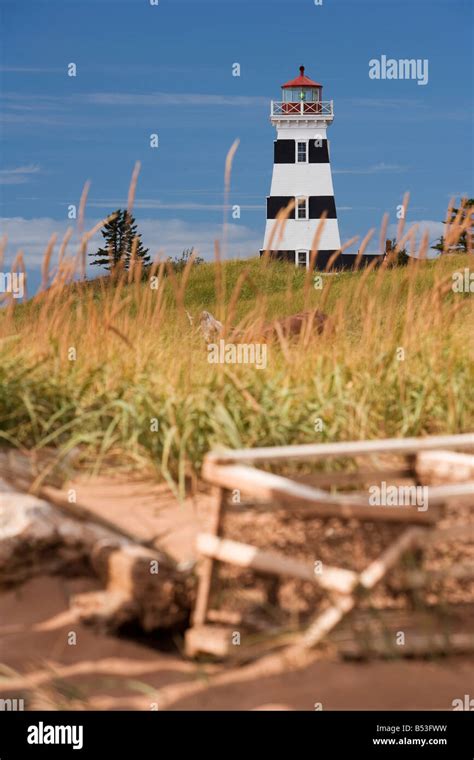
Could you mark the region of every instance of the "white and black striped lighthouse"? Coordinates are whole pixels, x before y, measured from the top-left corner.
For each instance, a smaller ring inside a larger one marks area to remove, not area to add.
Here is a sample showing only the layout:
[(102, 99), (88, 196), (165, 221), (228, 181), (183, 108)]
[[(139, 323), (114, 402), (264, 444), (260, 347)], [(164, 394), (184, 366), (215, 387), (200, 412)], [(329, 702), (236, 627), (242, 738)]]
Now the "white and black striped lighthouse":
[[(298, 77), (282, 85), (282, 101), (271, 101), (271, 121), (277, 132), (277, 138), (274, 143), (274, 161), (270, 195), (267, 199), (267, 218), (264, 242), (261, 254), (268, 250), (272, 258), (288, 260), (299, 266), (309, 267), (311, 250), (322, 213), (327, 211), (327, 217), (319, 241), (316, 265), (318, 269), (324, 269), (332, 254), (340, 248), (340, 239), (329, 156), (327, 129), (334, 119), (333, 102), (322, 100), (322, 85), (308, 78), (302, 65)], [(278, 212), (288, 206), (294, 200), (294, 207), (283, 227), (276, 229)]]

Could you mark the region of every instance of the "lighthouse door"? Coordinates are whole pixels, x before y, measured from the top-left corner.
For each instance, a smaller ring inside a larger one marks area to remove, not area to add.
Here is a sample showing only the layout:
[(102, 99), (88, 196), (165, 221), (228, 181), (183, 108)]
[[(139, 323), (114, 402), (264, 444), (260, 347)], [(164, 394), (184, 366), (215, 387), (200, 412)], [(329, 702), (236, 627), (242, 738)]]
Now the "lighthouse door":
[(295, 250), (295, 265), (298, 267), (303, 267), (308, 268), (309, 264), (309, 250)]

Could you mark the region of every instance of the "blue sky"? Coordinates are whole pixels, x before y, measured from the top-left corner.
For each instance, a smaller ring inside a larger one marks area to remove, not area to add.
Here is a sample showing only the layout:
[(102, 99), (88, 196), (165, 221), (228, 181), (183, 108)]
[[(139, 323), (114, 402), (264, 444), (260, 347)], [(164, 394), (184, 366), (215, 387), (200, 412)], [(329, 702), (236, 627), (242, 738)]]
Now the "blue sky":
[[(261, 245), (265, 222), (265, 199), (271, 183), (274, 131), (269, 121), (269, 101), (280, 97), (280, 84), (297, 75), (303, 63), (307, 74), (324, 85), (324, 99), (334, 99), (335, 120), (329, 132), (334, 185), (342, 239), (364, 234), (372, 226), (378, 227), (385, 211), (395, 224), (396, 207), (407, 189), (411, 194), (408, 222), (423, 221), (434, 239), (439, 233), (450, 195), (472, 194), (472, 2), (453, 0), (324, 0), (319, 7), (311, 0), (221, 0), (214, 2), (163, 0), (153, 7), (148, 0), (3, 0), (1, 53), (2, 147), (0, 173), (2, 231), (9, 236), (8, 253), (11, 258), (22, 247), (30, 270), (37, 269), (47, 240), (55, 230), (60, 237), (68, 227), (67, 206), (78, 203), (85, 180), (91, 181), (86, 220), (89, 227), (125, 202), (134, 162), (142, 162), (135, 211), (145, 243), (153, 253), (179, 254), (185, 247), (196, 246), (205, 257), (212, 256), (213, 240), (221, 234), (224, 160), (235, 138), (241, 139), (234, 161), (230, 202), (241, 206), (241, 219), (231, 221), (227, 255), (243, 257), (255, 254)], [(412, 80), (370, 80), (369, 59), (381, 57), (428, 59), (429, 81), (425, 87)], [(159, 148), (150, 148), (149, 136), (158, 133)], [(78, 76), (69, 78), (66, 67), (73, 61)], [(241, 77), (232, 77), (232, 64), (240, 63)]]

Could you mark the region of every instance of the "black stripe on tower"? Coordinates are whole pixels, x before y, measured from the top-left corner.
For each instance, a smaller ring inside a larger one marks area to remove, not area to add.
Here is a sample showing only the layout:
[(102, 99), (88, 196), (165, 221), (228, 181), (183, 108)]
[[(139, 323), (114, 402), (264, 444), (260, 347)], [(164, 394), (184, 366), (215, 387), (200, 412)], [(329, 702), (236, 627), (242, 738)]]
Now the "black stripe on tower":
[(337, 218), (335, 200), (333, 196), (309, 196), (309, 219), (319, 219), (324, 211), (327, 211), (327, 219), (333, 219)]
[[(319, 219), (326, 209), (328, 219), (333, 219), (337, 218), (334, 196), (309, 196), (308, 219)], [(267, 199), (267, 219), (275, 219), (279, 211), (286, 208), (291, 201), (294, 200), (294, 196), (269, 196)], [(288, 216), (288, 219), (295, 219), (295, 210), (294, 207)]]
[[(296, 141), (292, 139), (279, 139), (274, 142), (274, 164), (290, 164), (296, 162)], [(308, 163), (329, 163), (328, 143), (327, 140), (310, 139), (308, 142), (309, 147), (308, 158)]]
[(311, 139), (309, 142), (309, 156), (308, 154), (309, 163), (329, 163), (328, 143), (327, 139), (321, 140), (316, 139), (316, 140)]
[[(288, 261), (294, 264), (295, 262), (295, 250), (274, 250), (268, 251), (260, 250), (260, 257), (266, 254), (269, 255), (270, 259), (280, 261)], [(316, 268), (321, 267), (323, 271), (329, 260), (335, 252), (335, 250), (319, 250), (316, 259)], [(344, 260), (339, 263), (339, 268), (344, 268)], [(341, 258), (340, 256), (336, 261)]]
[(289, 139), (274, 140), (274, 163), (276, 164), (295, 163), (295, 140)]
[[(363, 268), (373, 263), (375, 258), (377, 265), (381, 264), (383, 260), (383, 255), (364, 255), (358, 258), (356, 254), (341, 254), (333, 260), (330, 267), (330, 271), (350, 270), (356, 267)], [(260, 257), (268, 254), (271, 260), (287, 261), (295, 265), (295, 250), (272, 250), (268, 252), (260, 249)], [(314, 267), (316, 271), (325, 271), (335, 252), (334, 250), (319, 250), (314, 263)]]

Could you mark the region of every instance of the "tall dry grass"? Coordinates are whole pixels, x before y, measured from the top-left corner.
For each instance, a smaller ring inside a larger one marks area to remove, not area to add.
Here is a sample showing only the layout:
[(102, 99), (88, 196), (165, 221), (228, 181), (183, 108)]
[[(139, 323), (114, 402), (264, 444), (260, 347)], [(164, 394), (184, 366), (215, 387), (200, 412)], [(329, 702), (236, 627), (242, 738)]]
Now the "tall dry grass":
[[(313, 273), (267, 259), (223, 262), (219, 255), (214, 264), (190, 265), (179, 275), (163, 262), (155, 263), (145, 281), (138, 261), (129, 271), (88, 283), (74, 280), (75, 272), (83, 270), (87, 245), (94, 231), (87, 231), (76, 257), (67, 257), (68, 238), (62, 240), (59, 266), (49, 274), (53, 240), (47, 247), (43, 272), (44, 290), (25, 304), (8, 303), (0, 314), (0, 437), (6, 445), (31, 448), (56, 447), (62, 455), (79, 445), (88, 465), (97, 469), (108, 464), (151, 469), (183, 489), (186, 473), (198, 471), (205, 452), (215, 445), (235, 447), (465, 431), (473, 428), (473, 325), (472, 294), (452, 292), (452, 273), (468, 267), (472, 257), (444, 255), (435, 261), (427, 261), (428, 239), (411, 251), (419, 256), (406, 267), (391, 268), (388, 260), (381, 267), (340, 274), (322, 274), (322, 289), (314, 287)], [(210, 364), (204, 339), (187, 319), (205, 309), (220, 316), (228, 333), (236, 329), (254, 340), (262, 323), (315, 306), (330, 315), (327, 327), (321, 337), (309, 329), (293, 340), (281, 335), (268, 345), (268, 366)], [(461, 217), (449, 230), (448, 245), (467, 227)], [(400, 246), (413, 243), (415, 231), (399, 227)], [(363, 251), (371, 236), (370, 232), (359, 247)], [(386, 219), (379, 234), (385, 238)]]

